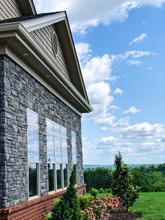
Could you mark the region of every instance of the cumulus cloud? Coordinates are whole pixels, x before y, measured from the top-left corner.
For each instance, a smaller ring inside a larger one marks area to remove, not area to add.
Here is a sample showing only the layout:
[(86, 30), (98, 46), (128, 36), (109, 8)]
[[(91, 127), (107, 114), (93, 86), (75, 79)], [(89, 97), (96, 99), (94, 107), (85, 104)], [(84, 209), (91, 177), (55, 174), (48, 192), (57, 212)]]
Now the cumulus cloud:
[(108, 108), (112, 102), (113, 100), (113, 96), (110, 95), (110, 90), (111, 92), (110, 86), (108, 83), (101, 81), (103, 82), (99, 82), (91, 84), (87, 87), (87, 92), (90, 98), (90, 101), (93, 108), (93, 112), (86, 117), (89, 117), (95, 119), (95, 122), (97, 122), (101, 124), (101, 120), (105, 119), (107, 117), (108, 113)]
[(85, 63), (91, 58), (92, 54), (91, 56), (92, 50), (90, 49), (90, 45), (87, 43), (80, 42), (80, 43), (75, 44), (76, 49), (77, 53), (80, 63), (86, 64)]
[(129, 13), (132, 9), (148, 5), (150, 6), (159, 7), (163, 4), (165, 3), (165, 0), (136, 0), (132, 1), (124, 0), (109, 1), (109, 0), (100, 1), (90, 0), (86, 1), (80, 0), (79, 1), (75, 0), (66, 0), (68, 1), (63, 0), (57, 1), (59, 0), (47, 0), (49, 1), (41, 0), (34, 0), (37, 10), (40, 14), (41, 12), (58, 11), (62, 11), (66, 10), (67, 11), (70, 22), (71, 23), (72, 31), (76, 31), (83, 33), (89, 28), (98, 26), (99, 24), (108, 25), (113, 22), (116, 21), (122, 21), (126, 19), (129, 15)]
[[(129, 116), (124, 118), (118, 119), (117, 118), (113, 119), (109, 118), (101, 119), (102, 125), (102, 129), (107, 135), (102, 136), (98, 139), (87, 140), (83, 143), (87, 144), (84, 152), (86, 156), (84, 159), (84, 162), (87, 163), (85, 158), (87, 158), (88, 163), (96, 162), (94, 164), (98, 163), (105, 164), (113, 164), (114, 159), (114, 155), (119, 151), (122, 153), (124, 161), (127, 163), (139, 163), (139, 159), (144, 163), (157, 163), (157, 157), (159, 157), (159, 163), (164, 162), (165, 144), (165, 125), (157, 123), (153, 124), (146, 122), (134, 124), (130, 125), (130, 120)], [(92, 162), (90, 162), (89, 158), (87, 154), (91, 153), (92, 157)], [(104, 158), (101, 161), (100, 158)], [(107, 128), (111, 127), (111, 129)]]
[(113, 93), (116, 94), (122, 95), (124, 92), (122, 89), (118, 88), (117, 87)]
[(146, 33), (142, 33), (141, 35), (132, 40), (129, 44), (131, 45), (135, 43), (139, 43), (144, 41), (147, 37), (147, 34)]
[(85, 82), (87, 86), (92, 83), (94, 82), (98, 82), (104, 80), (104, 81), (109, 80), (110, 80), (110, 78), (112, 70), (112, 62), (108, 54), (106, 54), (101, 57), (92, 57), (86, 64), (82, 66), (82, 70)]
[(165, 125), (161, 124), (151, 124), (147, 122), (143, 122), (145, 123), (135, 124), (127, 127), (122, 130), (123, 131), (123, 135), (125, 136), (134, 138), (135, 136), (138, 137), (142, 138), (153, 139), (153, 136), (156, 140), (157, 139), (161, 138), (159, 139), (165, 138)]
[[(125, 92), (120, 88), (116, 88), (112, 93), (111, 88), (111, 82), (114, 76), (112, 73), (113, 67), (116, 63), (120, 63), (122, 61), (127, 61), (127, 59), (141, 58), (145, 56), (149, 56), (153, 53), (149, 51), (130, 50), (120, 54), (110, 55), (106, 54), (102, 56), (92, 57), (92, 51), (89, 44), (84, 43), (80, 43), (76, 45), (76, 46), (81, 65), (81, 67), (88, 94), (93, 110), (93, 112), (85, 116), (86, 118), (91, 119), (96, 123), (100, 125), (102, 130), (107, 130), (111, 127), (117, 127), (121, 126), (122, 127), (128, 125), (129, 121), (128, 117), (121, 119), (117, 119), (113, 114), (114, 112), (110, 110), (118, 110), (113, 108), (114, 95), (121, 95)], [(132, 113), (136, 113), (140, 111), (133, 106), (124, 112), (125, 114)], [(120, 110), (120, 108), (117, 109)]]
[(123, 128), (121, 126), (116, 133), (101, 137), (99, 140), (95, 140), (95, 155), (97, 151), (99, 153), (98, 154), (101, 158), (105, 156), (110, 155), (111, 157), (107, 159), (111, 159), (111, 165), (113, 162), (113, 155), (120, 151), (122, 154), (125, 162), (130, 163), (139, 163), (139, 157), (143, 163), (157, 163), (156, 155), (159, 155), (159, 158), (163, 160), (158, 162), (163, 162), (164, 158), (160, 156), (162, 154), (165, 152), (165, 125), (159, 124), (152, 124), (145, 122), (146, 123), (142, 123), (131, 125), (128, 124), (130, 123), (126, 123)]
[(113, 79), (112, 70), (112, 61), (109, 55), (107, 54), (104, 55), (100, 57), (92, 57), (92, 50), (90, 49), (90, 45), (85, 43), (80, 43), (76, 45), (76, 47), (77, 51), (80, 62), (84, 80), (86, 85), (87, 92), (90, 100), (91, 105), (93, 109), (93, 112), (87, 115), (85, 115), (86, 118), (90, 118), (91, 119), (96, 123), (104, 126), (106, 124), (112, 124), (116, 117), (109, 113), (109, 109), (114, 99), (111, 90), (111, 86), (109, 82)]
[(123, 111), (123, 114), (131, 114), (129, 113), (134, 114), (140, 112), (141, 110), (136, 108), (135, 106), (132, 106), (127, 109), (128, 110)]

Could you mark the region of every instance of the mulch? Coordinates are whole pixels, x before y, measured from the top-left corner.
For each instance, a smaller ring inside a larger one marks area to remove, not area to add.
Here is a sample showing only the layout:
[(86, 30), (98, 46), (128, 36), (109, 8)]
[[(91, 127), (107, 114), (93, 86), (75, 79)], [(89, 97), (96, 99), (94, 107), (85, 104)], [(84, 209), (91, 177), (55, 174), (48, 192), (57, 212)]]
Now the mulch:
[(138, 213), (134, 212), (119, 211), (117, 212), (113, 212), (108, 214), (101, 219), (103, 220), (134, 220), (141, 217), (142, 216)]

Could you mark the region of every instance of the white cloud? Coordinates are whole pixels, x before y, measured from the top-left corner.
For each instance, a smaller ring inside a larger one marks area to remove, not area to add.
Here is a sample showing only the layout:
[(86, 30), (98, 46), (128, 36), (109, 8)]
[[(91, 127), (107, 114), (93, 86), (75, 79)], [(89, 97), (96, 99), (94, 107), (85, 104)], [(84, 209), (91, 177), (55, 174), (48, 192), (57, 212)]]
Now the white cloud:
[(92, 50), (90, 49), (90, 45), (87, 43), (80, 42), (80, 43), (75, 44), (76, 50), (80, 63), (86, 63), (91, 57)]
[(161, 138), (159, 139), (165, 138), (165, 125), (161, 124), (150, 124), (147, 122), (142, 123), (133, 125), (127, 127), (122, 130), (123, 131), (123, 135), (132, 138), (130, 137), (134, 138), (136, 136), (138, 138), (144, 138), (151, 139), (155, 138), (155, 140)]
[(112, 110), (120, 110), (120, 107), (113, 105), (111, 105), (110, 108)]
[(139, 60), (127, 60), (127, 64), (130, 65), (140, 65), (142, 62)]
[(98, 144), (102, 144), (105, 145), (103, 144), (107, 145), (116, 143), (116, 138), (113, 136), (109, 136), (107, 137), (103, 137), (99, 140)]
[(131, 50), (120, 54), (111, 55), (110, 57), (111, 57), (112, 62), (119, 62), (124, 61), (128, 59), (135, 59), (149, 56), (154, 55), (155, 55), (154, 53), (150, 51), (135, 50)]
[(107, 54), (106, 54), (101, 57), (92, 57), (92, 52), (89, 45), (87, 44), (81, 43), (76, 46), (78, 54), (80, 58), (81, 67), (83, 76), (86, 86), (87, 91), (93, 111), (93, 112), (89, 114), (84, 116), (84, 117), (92, 119), (96, 123), (101, 125), (105, 123), (111, 124), (113, 120), (115, 120), (114, 116), (108, 113), (109, 108), (111, 105), (113, 101), (113, 97), (111, 93), (111, 87), (109, 83), (109, 81), (113, 79), (112, 72), (112, 62), (109, 55)]
[(112, 69), (112, 62), (108, 54), (106, 54), (101, 57), (93, 57), (84, 65), (82, 65), (82, 70), (84, 79), (87, 86), (91, 84), (92, 83), (102, 81), (110, 80)]
[[(164, 162), (165, 142), (165, 125), (159, 124), (150, 124), (146, 122), (144, 123), (129, 125), (128, 123), (123, 127), (119, 128), (118, 132), (111, 134), (102, 137), (98, 140), (93, 140), (88, 142), (88, 147), (93, 149), (93, 155), (92, 160), (95, 160), (103, 164), (103, 160), (105, 164), (113, 164), (114, 159), (114, 155), (119, 151), (122, 153), (124, 161), (127, 163), (139, 163), (139, 158), (144, 163), (158, 163), (157, 158), (158, 156), (160, 159), (159, 163)], [(91, 149), (88, 149), (88, 154)], [(94, 142), (94, 148), (92, 147)]]
[(40, 14), (41, 12), (58, 11), (62, 11), (66, 10), (67, 11), (70, 22), (71, 23), (72, 31), (84, 32), (89, 28), (98, 26), (99, 24), (108, 25), (113, 22), (116, 21), (122, 21), (126, 19), (129, 15), (129, 13), (132, 9), (147, 5), (156, 7), (160, 7), (161, 5), (165, 3), (165, 0), (136, 0), (132, 1), (124, 0), (109, 1), (109, 0), (100, 1), (90, 0), (86, 1), (82, 0), (76, 1), (78, 0), (66, 0), (68, 1), (63, 0), (57, 1), (59, 0), (34, 0), (37, 10)]
[(122, 89), (118, 88), (117, 87), (113, 93), (116, 94), (122, 95), (124, 92)]
[(87, 115), (89, 116), (86, 116), (94, 119), (98, 122), (103, 118), (104, 118), (107, 116), (107, 112), (109, 107), (113, 100), (113, 96), (110, 95), (110, 85), (107, 83), (102, 81), (100, 82), (94, 83), (89, 85), (87, 88), (87, 92), (90, 98), (90, 101), (93, 108), (93, 112)]
[(144, 41), (147, 37), (147, 34), (146, 33), (142, 33), (141, 35), (132, 40), (129, 44), (131, 45), (135, 43), (139, 43)]
[(132, 106), (127, 109), (128, 110), (123, 111), (123, 114), (131, 114), (129, 113), (134, 114), (140, 112), (141, 110), (136, 108), (135, 106)]
[(130, 119), (127, 115), (127, 117), (119, 119), (115, 122), (113, 126), (116, 127), (120, 128), (119, 129), (124, 127), (124, 128), (128, 126), (129, 126), (130, 120)]

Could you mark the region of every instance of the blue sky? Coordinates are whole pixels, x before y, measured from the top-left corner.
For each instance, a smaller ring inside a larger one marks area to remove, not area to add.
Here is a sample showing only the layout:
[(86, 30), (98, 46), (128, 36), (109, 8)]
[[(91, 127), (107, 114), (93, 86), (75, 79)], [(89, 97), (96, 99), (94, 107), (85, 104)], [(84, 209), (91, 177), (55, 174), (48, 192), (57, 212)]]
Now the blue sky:
[(34, 0), (38, 12), (44, 12), (66, 10), (68, 15), (74, 40), (80, 63), (90, 102), (93, 108), (93, 112), (83, 116), (82, 123), (83, 146), (84, 156), (84, 164), (113, 164), (114, 160), (114, 155), (119, 151), (122, 153), (124, 161), (129, 164), (134, 163), (165, 163), (165, 157), (165, 60), (165, 0), (135, 0), (131, 1), (123, 0), (105, 0), (101, 1), (93, 0), (46, 0)]

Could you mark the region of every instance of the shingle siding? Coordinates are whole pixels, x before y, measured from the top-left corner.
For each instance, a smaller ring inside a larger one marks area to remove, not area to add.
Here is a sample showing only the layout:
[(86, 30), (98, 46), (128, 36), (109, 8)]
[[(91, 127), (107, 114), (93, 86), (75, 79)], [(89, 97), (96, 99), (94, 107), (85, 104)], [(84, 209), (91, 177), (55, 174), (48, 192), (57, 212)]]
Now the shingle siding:
[(3, 208), (12, 206), (28, 200), (28, 163), (27, 154), (28, 156), (27, 147), (27, 124), (26, 117), (27, 107), (38, 113), (39, 117), (39, 136), (40, 158), (40, 195), (42, 196), (48, 194), (48, 184), (47, 161), (46, 130), (46, 117), (66, 127), (67, 128), (69, 151), (69, 169), (71, 172), (71, 131), (75, 131), (77, 135), (78, 169), (78, 183), (83, 184), (82, 146), (81, 133), (81, 117), (67, 106), (30, 75), (26, 72), (9, 58), (6, 56), (0, 56), (0, 85), (3, 85), (0, 88), (0, 121), (2, 122), (0, 125), (0, 158), (3, 158), (0, 161), (0, 201), (0, 208)]

